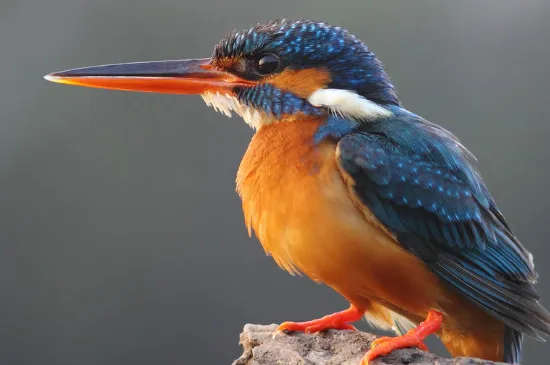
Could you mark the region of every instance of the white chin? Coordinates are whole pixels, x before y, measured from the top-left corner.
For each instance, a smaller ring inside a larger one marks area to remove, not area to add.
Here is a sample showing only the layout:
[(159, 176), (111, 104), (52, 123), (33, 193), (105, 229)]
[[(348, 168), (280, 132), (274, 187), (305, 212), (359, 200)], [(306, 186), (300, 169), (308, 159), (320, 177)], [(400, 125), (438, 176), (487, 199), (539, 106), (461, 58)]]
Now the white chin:
[(232, 114), (231, 111), (234, 111), (238, 115), (243, 118), (245, 122), (255, 130), (259, 129), (263, 125), (273, 122), (273, 117), (266, 114), (251, 107), (241, 104), (235, 96), (226, 94), (222, 94), (218, 93), (207, 93), (201, 94), (201, 96), (207, 105), (231, 118)]

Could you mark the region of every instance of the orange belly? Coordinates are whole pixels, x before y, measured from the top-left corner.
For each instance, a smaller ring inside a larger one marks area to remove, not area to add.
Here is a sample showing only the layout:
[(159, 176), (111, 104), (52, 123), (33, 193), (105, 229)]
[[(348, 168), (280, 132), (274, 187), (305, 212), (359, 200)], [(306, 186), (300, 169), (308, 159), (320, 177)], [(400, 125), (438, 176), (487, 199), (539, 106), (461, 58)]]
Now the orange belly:
[[(443, 339), (447, 333), (457, 340), (454, 346), (461, 347), (458, 336), (467, 337), (476, 322), (484, 324), (482, 332), (489, 334), (496, 329), (487, 325), (491, 318), (440, 281), (420, 260), (400, 247), (395, 240), (366, 208), (358, 206), (340, 172), (336, 160), (336, 144), (329, 141), (313, 146), (313, 136), (321, 121), (308, 120), (282, 122), (262, 127), (253, 138), (240, 166), (237, 177), (237, 187), (242, 199), (247, 227), (255, 232), (266, 252), (274, 258), (277, 264), (291, 273), (302, 272), (314, 280), (329, 285), (356, 306), (367, 311), (370, 318), (383, 327), (393, 327), (397, 313), (416, 324), (426, 317), (428, 309), (436, 309), (447, 315), (443, 325)], [(464, 354), (459, 349), (456, 354)]]

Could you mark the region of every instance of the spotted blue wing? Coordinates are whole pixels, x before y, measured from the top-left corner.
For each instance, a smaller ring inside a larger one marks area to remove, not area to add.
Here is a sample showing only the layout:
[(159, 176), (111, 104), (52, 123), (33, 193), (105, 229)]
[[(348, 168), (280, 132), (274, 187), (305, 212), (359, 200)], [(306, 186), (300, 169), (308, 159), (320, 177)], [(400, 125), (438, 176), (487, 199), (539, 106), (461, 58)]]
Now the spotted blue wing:
[(395, 117), (381, 122), (361, 124), (355, 131), (342, 137), (338, 144), (339, 164), (344, 173), (352, 179), (356, 195), (397, 238), (399, 244), (422, 260), (437, 275), (513, 329), (539, 339), (539, 333), (550, 334), (550, 316), (538, 302), (539, 297), (533, 286), (536, 276), (530, 254), (511, 232), (507, 223), (495, 204), (480, 176), (473, 166), (473, 156), (447, 131), (412, 114), (397, 113)]

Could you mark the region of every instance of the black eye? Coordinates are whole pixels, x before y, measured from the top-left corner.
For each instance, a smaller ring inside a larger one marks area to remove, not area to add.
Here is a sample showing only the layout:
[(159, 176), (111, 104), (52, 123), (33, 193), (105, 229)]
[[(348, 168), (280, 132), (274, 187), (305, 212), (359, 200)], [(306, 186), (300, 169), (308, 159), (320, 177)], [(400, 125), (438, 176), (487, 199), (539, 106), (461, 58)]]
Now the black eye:
[(259, 57), (255, 63), (256, 70), (259, 75), (264, 76), (271, 74), (278, 70), (279, 66), (279, 60), (277, 56), (271, 54), (267, 54)]

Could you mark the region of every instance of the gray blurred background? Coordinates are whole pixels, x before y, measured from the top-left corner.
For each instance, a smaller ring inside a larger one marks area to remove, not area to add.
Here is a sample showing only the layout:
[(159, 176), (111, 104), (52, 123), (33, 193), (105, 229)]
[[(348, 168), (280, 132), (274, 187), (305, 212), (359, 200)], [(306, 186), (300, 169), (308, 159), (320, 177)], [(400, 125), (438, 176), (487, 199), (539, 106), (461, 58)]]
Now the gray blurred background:
[[(129, 93), (54, 85), (42, 79), (43, 74), (62, 69), (105, 63), (209, 56), (215, 44), (226, 32), (278, 17), (309, 18), (344, 26), (363, 40), (383, 59), (406, 107), (454, 131), (479, 158), (480, 170), (516, 233), (534, 253), (540, 277), (539, 289), (547, 308), (550, 304), (549, 221), (550, 216), (549, 163), (550, 1), (342, 1), (101, 0), (0, 0), (0, 316), (0, 364), (44, 365), (187, 364), (228, 364), (239, 355), (238, 336), (243, 324), (311, 319), (346, 307), (344, 300), (327, 288), (282, 272), (263, 251), (256, 239), (248, 239), (234, 185), (235, 172), (252, 133), (240, 119), (228, 119), (207, 108), (199, 97)], [(550, 346), (527, 339), (524, 364), (546, 365)], [(446, 353), (434, 340), (434, 351)]]

